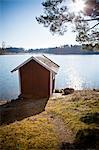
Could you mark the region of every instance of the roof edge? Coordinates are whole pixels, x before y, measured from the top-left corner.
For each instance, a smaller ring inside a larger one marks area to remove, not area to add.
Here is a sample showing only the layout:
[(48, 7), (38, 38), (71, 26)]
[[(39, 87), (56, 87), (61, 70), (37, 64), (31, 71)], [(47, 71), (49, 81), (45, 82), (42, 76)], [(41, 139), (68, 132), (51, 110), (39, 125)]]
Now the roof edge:
[(59, 65), (54, 62), (49, 58), (43, 54), (43, 56), (49, 60), (56, 65), (58, 66), (56, 67), (61, 67)]
[[(52, 70), (45, 64), (41, 61), (35, 57), (31, 56), (33, 57), (31, 57), (25, 61), (21, 64), (19, 65), (10, 72), (12, 73), (17, 70), (18, 70), (27, 63), (33, 59), (35, 61), (48, 70), (48, 71), (53, 72), (56, 74), (58, 73)], [(46, 56), (45, 57), (48, 59)], [(53, 60), (52, 62), (54, 63)], [(51, 60), (50, 59), (50, 61), (51, 61)]]

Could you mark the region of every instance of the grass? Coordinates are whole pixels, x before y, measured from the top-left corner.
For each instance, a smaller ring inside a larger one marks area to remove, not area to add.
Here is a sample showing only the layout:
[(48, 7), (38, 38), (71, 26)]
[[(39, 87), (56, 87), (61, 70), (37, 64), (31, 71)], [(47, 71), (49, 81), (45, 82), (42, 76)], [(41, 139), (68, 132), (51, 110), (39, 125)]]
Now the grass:
[(89, 125), (87, 124), (86, 124), (79, 119), (84, 116), (88, 113), (95, 113), (99, 111), (99, 102), (95, 100), (90, 100), (86, 101), (80, 100), (76, 102), (70, 101), (67, 102), (67, 101), (61, 99), (57, 99), (59, 100), (52, 102), (54, 101), (50, 101), (47, 109), (48, 113), (53, 113), (51, 114), (57, 115), (63, 119), (65, 124), (69, 126), (74, 133), (76, 133), (79, 129), (92, 128), (97, 126), (94, 123)]
[(63, 120), (65, 128), (67, 129), (68, 128), (72, 131), (73, 135), (76, 138), (72, 142), (77, 144), (84, 148), (86, 147), (95, 149), (94, 148), (98, 149), (99, 147), (98, 140), (99, 142), (99, 96), (97, 95), (92, 96), (94, 97), (89, 97), (87, 94), (88, 98), (88, 100), (85, 96), (85, 98), (81, 95), (78, 97), (73, 95), (69, 98), (68, 96), (63, 96), (62, 98), (58, 98), (53, 100), (49, 100), (45, 110), (45, 112), (41, 113), (41, 114), (29, 117), (20, 121), (17, 121), (11, 124), (2, 126), (0, 128), (0, 132), (1, 138), (0, 136), (1, 142), (0, 140), (2, 150), (40, 150), (38, 149), (56, 150), (58, 149), (60, 144), (59, 142), (59, 138), (57, 135), (55, 128), (55, 124), (50, 120), (49, 115), (51, 115), (53, 119), (56, 117), (61, 118), (61, 120)]
[[(74, 143), (81, 148), (94, 148), (98, 147), (97, 149), (99, 149), (99, 115), (99, 98), (98, 100), (94, 99), (85, 100), (83, 99), (82, 98), (76, 101), (76, 98), (75, 101), (66, 101), (68, 100), (64, 98), (62, 99), (58, 99), (53, 102), (54, 101), (49, 101), (48, 107), (47, 109), (48, 113), (50, 113), (61, 118), (64, 122), (66, 129), (67, 127), (71, 129), (75, 138)], [(78, 148), (77, 146), (76, 148)]]
[(35, 117), (31, 117), (27, 119), (10, 124), (11, 125), (2, 126), (0, 130), (1, 139), (0, 144), (1, 142), (1, 149), (4, 150), (32, 150), (47, 149), (52, 150), (50, 149), (57, 148), (57, 144), (58, 142), (55, 132), (54, 134), (53, 126), (48, 120), (47, 118), (37, 116)]

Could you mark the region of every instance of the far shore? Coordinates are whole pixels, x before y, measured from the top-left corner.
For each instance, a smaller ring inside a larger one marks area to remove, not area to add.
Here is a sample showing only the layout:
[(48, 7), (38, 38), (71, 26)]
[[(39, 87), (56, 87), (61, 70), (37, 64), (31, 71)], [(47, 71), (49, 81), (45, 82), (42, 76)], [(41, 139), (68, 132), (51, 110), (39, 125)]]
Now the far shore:
[(31, 53), (33, 52), (29, 53), (28, 52), (24, 53), (16, 53), (12, 52), (14, 53), (8, 52), (10, 53), (6, 53), (0, 54), (0, 56), (9, 55), (35, 55), (39, 54), (52, 55), (99, 55), (99, 52), (87, 53), (68, 53), (64, 54), (58, 53), (60, 54), (54, 53), (50, 53), (38, 52), (40, 53), (35, 52)]

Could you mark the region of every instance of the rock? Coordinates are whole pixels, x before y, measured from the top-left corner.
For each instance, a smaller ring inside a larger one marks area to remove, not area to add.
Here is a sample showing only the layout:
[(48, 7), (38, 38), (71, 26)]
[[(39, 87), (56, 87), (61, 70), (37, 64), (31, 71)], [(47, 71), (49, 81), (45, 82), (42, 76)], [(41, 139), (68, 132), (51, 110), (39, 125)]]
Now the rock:
[(54, 93), (63, 93), (63, 89), (55, 89)]
[(55, 93), (60, 93), (60, 90), (59, 89), (55, 89)]
[(93, 91), (99, 92), (99, 89), (93, 89)]
[(74, 90), (73, 88), (65, 88), (63, 91), (63, 95), (66, 95), (71, 94), (75, 91)]

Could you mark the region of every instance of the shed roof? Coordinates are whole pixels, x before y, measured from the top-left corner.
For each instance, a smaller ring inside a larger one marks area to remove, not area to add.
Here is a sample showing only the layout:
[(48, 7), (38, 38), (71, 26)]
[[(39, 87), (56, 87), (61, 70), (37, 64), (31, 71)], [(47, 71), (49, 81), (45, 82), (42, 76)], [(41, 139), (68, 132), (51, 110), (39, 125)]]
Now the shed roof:
[(59, 67), (59, 65), (58, 65), (54, 62), (44, 55), (40, 56), (34, 56), (36, 57), (33, 56), (28, 59), (18, 66), (11, 71), (12, 72), (13, 72), (20, 69), (20, 68), (32, 60), (36, 61), (36, 62), (48, 70), (56, 74), (57, 74)]

